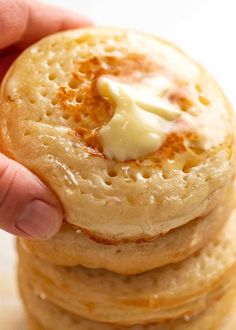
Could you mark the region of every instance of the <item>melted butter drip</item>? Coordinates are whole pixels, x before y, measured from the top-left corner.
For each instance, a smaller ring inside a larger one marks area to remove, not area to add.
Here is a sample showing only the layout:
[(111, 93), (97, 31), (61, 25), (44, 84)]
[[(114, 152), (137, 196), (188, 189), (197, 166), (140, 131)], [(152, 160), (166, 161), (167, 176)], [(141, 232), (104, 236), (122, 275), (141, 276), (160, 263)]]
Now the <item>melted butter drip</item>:
[[(107, 101), (115, 105), (114, 114), (109, 123), (101, 128), (99, 132), (101, 138), (104, 154), (110, 159), (114, 159), (120, 161), (124, 161), (141, 157), (159, 149), (165, 140), (171, 128), (171, 122), (181, 115), (181, 113), (176, 106), (172, 104), (166, 99), (162, 95), (171, 83), (166, 79), (160, 78), (159, 81), (151, 79), (141, 86), (130, 85), (118, 82), (106, 76), (103, 76), (98, 79), (97, 87), (100, 94)], [(155, 87), (155, 94), (153, 89), (151, 86)]]

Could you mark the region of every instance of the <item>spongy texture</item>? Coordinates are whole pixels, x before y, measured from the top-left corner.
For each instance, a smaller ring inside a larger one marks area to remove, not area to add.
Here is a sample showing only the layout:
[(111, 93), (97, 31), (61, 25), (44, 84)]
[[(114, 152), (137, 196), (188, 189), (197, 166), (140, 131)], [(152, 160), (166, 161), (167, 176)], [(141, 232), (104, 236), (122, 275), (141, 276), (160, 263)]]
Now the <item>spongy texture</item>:
[(133, 274), (138, 274), (152, 269), (183, 260), (207, 244), (214, 238), (225, 223), (235, 204), (235, 196), (234, 192), (222, 191), (221, 205), (217, 207), (207, 215), (192, 221), (150, 242), (139, 242), (121, 243), (116, 245), (97, 243), (69, 224), (64, 224), (58, 234), (50, 240), (45, 241), (41, 241), (25, 239), (20, 239), (23, 247), (29, 252), (52, 264), (66, 266), (74, 266), (81, 265), (90, 268), (103, 268), (117, 273), (130, 275)]
[(185, 260), (176, 264), (166, 266), (140, 275), (132, 276), (119, 275), (103, 270), (90, 270), (82, 267), (66, 268), (47, 264), (19, 248), (20, 256), (20, 265), (27, 275), (27, 281), (31, 284), (35, 291), (43, 294), (48, 300), (61, 307), (80, 316), (102, 322), (115, 323), (127, 325), (157, 322), (179, 317), (195, 315), (206, 308), (215, 299), (215, 295), (222, 291), (227, 290), (232, 273), (236, 265), (236, 242), (235, 238), (236, 232), (236, 211), (234, 211), (223, 230), (214, 241), (196, 254)]
[[(147, 325), (143, 326), (141, 325), (126, 327), (119, 325), (114, 325), (94, 322), (80, 317), (74, 314), (70, 313), (51, 303), (42, 295), (35, 291), (33, 287), (27, 282), (27, 275), (21, 269), (19, 272), (19, 282), (21, 294), (27, 314), (29, 329), (32, 330), (66, 330), (64, 329), (73, 330), (145, 330), (197, 330), (201, 329), (208, 330), (235, 330), (236, 320), (235, 307), (236, 309), (236, 289), (235, 285), (226, 293), (219, 297), (202, 313), (196, 317), (192, 318), (188, 317), (159, 324)], [(235, 276), (234, 272), (231, 277)]]
[[(232, 182), (234, 162), (233, 139), (233, 116), (230, 105), (215, 82), (202, 68), (173, 46), (152, 36), (126, 30), (105, 28), (94, 28), (60, 33), (43, 39), (24, 52), (12, 66), (2, 84), (0, 100), (0, 147), (5, 153), (30, 169), (55, 191), (64, 206), (66, 220), (91, 236), (108, 242), (119, 241), (148, 240), (190, 221), (209, 212), (210, 208), (220, 203), (220, 192), (223, 186)], [(97, 77), (108, 74), (128, 83), (142, 83), (143, 79), (154, 76), (163, 77), (170, 80), (172, 84), (163, 96), (178, 107), (182, 114), (173, 124), (173, 129), (162, 146), (156, 151), (139, 159), (121, 162), (105, 158), (98, 134), (99, 129), (111, 119), (114, 111), (113, 107), (99, 96), (96, 86)]]

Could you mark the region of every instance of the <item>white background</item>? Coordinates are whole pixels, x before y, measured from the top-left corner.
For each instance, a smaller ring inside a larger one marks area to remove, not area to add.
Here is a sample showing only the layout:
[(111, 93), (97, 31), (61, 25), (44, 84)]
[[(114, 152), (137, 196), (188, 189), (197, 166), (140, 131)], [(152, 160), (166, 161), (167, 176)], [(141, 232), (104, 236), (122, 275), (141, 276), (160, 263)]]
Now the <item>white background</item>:
[[(234, 6), (236, 6), (236, 1), (232, 0), (138, 0), (82, 0), (78, 1), (74, 0), (47, 0), (46, 2), (56, 5), (63, 6), (93, 19), (96, 24), (103, 25), (127, 27), (153, 33), (170, 40), (180, 46), (192, 56), (206, 66), (209, 71), (213, 74), (223, 87), (231, 102), (236, 105), (236, 20)], [(15, 297), (13, 273), (14, 275), (14, 256), (13, 239), (8, 235), (0, 231), (0, 329), (3, 330), (20, 330), (20, 309)], [(4, 326), (1, 322), (5, 318)], [(6, 310), (11, 312), (7, 314)]]

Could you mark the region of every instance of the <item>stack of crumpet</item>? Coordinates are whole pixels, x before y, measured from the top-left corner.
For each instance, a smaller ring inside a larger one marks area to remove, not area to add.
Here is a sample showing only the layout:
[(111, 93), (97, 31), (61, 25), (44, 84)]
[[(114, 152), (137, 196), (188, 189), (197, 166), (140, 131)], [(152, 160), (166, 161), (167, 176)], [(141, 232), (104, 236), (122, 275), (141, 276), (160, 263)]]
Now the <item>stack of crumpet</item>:
[(55, 34), (42, 40), (23, 52), (9, 70), (1, 86), (0, 103), (0, 144), (4, 153), (27, 167), (55, 192), (62, 204), (65, 221), (59, 233), (48, 241), (18, 239), (19, 265), (19, 286), (30, 330), (232, 330), (236, 329), (236, 215), (234, 193), (235, 156), (234, 127), (234, 116), (230, 105), (217, 84), (203, 68), (174, 46), (153, 36), (127, 30), (106, 28), (89, 28)]

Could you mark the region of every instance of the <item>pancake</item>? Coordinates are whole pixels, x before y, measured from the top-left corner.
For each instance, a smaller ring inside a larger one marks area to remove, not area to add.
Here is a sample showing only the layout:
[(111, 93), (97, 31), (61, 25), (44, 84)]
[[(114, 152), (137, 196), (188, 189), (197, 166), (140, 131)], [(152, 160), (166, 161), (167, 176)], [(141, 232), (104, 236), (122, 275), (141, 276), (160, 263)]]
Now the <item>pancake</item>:
[(93, 270), (80, 267), (69, 268), (50, 265), (29, 254), (19, 247), (20, 261), (20, 266), (27, 275), (27, 281), (33, 288), (35, 292), (40, 292), (51, 302), (70, 312), (89, 319), (102, 322), (128, 325), (158, 322), (176, 318), (193, 316), (201, 312), (215, 300), (218, 294), (227, 290), (235, 279), (232, 275), (236, 265), (236, 242), (235, 238), (236, 232), (235, 210), (223, 230), (217, 238), (196, 254), (181, 262), (153, 270), (140, 275), (132, 276), (119, 275), (103, 270)]
[[(109, 245), (96, 242), (69, 224), (64, 224), (58, 234), (52, 239), (45, 241), (40, 241), (20, 239), (23, 247), (29, 252), (52, 264), (66, 266), (75, 266), (80, 265), (90, 268), (103, 268), (117, 273), (129, 275), (141, 273), (164, 265), (181, 261), (192, 254), (212, 240), (222, 227), (228, 218), (235, 197), (230, 194), (226, 194), (222, 198), (220, 205), (204, 217), (194, 220), (183, 226), (173, 230), (167, 234), (149, 242), (122, 243), (115, 245)], [(227, 212), (224, 208), (228, 205)]]
[(208, 213), (220, 203), (222, 188), (232, 185), (235, 165), (234, 138), (234, 117), (229, 103), (216, 83), (203, 68), (171, 44), (152, 36), (128, 30), (105, 28), (90, 28), (58, 33), (40, 41), (22, 53), (12, 66), (2, 83), (0, 97), (0, 143), (2, 151), (31, 170), (56, 193), (64, 208), (66, 221), (94, 239), (108, 243), (143, 241), (151, 240)]
[[(30, 330), (66, 330), (64, 329), (73, 330), (145, 330), (197, 330), (201, 329), (208, 330), (235, 330), (236, 324), (236, 316), (235, 312), (236, 306), (236, 286), (232, 287), (228, 292), (218, 299), (207, 309), (201, 314), (196, 317), (175, 320), (160, 324), (146, 325), (145, 326), (139, 325), (128, 327), (117, 325), (112, 325), (103, 323), (99, 323), (84, 319), (74, 314), (70, 313), (51, 303), (41, 295), (41, 297), (35, 293), (25, 278), (26, 274), (20, 271), (19, 274), (19, 280), (21, 295), (26, 309), (28, 322)], [(236, 276), (233, 272), (231, 276)]]

